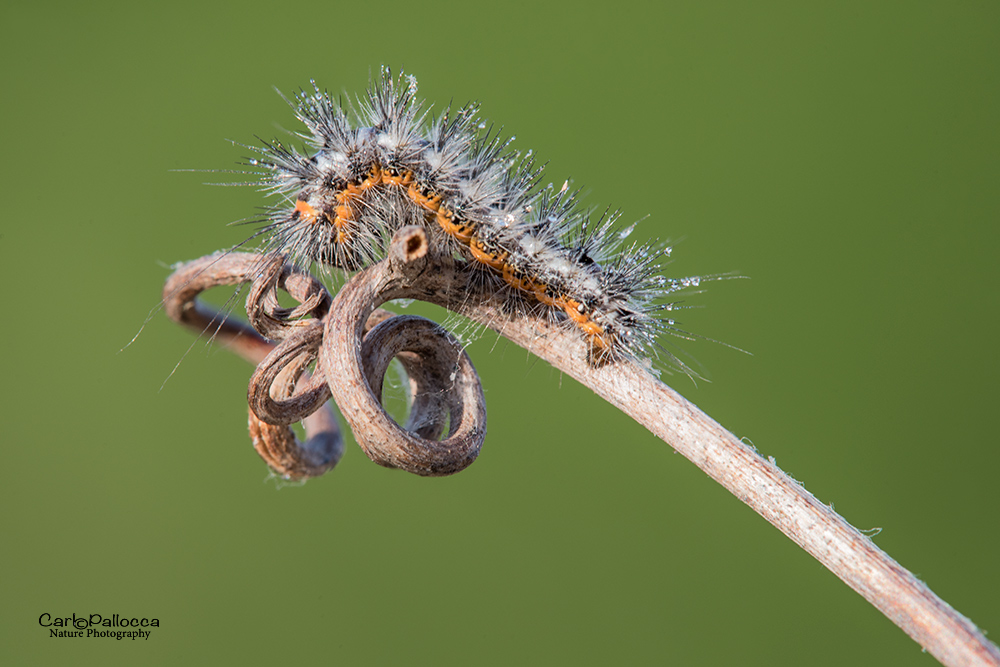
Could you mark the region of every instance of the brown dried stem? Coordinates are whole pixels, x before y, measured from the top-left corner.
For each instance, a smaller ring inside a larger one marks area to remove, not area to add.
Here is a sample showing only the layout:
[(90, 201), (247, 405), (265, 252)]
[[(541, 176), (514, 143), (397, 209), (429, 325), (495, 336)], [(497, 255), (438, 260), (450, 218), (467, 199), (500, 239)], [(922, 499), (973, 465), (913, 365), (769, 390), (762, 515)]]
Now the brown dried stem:
[[(448, 336), (435, 330), (438, 343), (424, 341), (434, 326), (422, 324), (401, 343), (383, 341), (413, 326), (411, 319), (392, 318), (362, 338), (365, 322), (380, 304), (395, 298), (419, 299), (443, 306), (491, 328), (587, 386), (657, 435), (806, 550), (947, 666), (1000, 665), (1000, 652), (979, 630), (834, 511), (816, 499), (798, 483), (644, 369), (628, 361), (591, 365), (582, 338), (543, 318), (505, 312), (498, 300), (477, 288), (483, 279), (463, 264), (429, 253), (425, 232), (417, 226), (397, 231), (388, 259), (359, 273), (339, 292), (326, 319), (317, 362), (367, 454), (379, 463), (423, 474), (447, 474), (461, 469), (473, 461), (485, 434), (485, 413), (480, 386), (468, 358)], [(378, 405), (381, 377), (391, 355), (414, 348), (430, 371), (411, 370), (423, 416), (411, 417), (407, 431), (395, 424)], [(192, 327), (202, 320), (168, 305), (170, 315)], [(453, 432), (442, 442), (435, 439), (448, 412)], [(428, 387), (449, 393), (427, 397)], [(185, 278), (172, 282), (185, 290)], [(290, 351), (289, 360), (302, 360)]]
[[(317, 320), (285, 322), (283, 318), (326, 312), (331, 299), (324, 287), (312, 277), (280, 262), (267, 261), (259, 255), (242, 252), (207, 256), (181, 266), (168, 278), (163, 291), (164, 308), (169, 317), (201, 334), (208, 332), (218, 341), (252, 363), (267, 368), (275, 356), (281, 357), (292, 346), (322, 329)], [(344, 449), (343, 435), (336, 417), (323, 398), (310, 414), (300, 416), (306, 431), (307, 442), (300, 442), (288, 424), (295, 420), (274, 424), (263, 421), (251, 407), (248, 417), (251, 440), (258, 453), (274, 471), (287, 479), (300, 479), (320, 475), (333, 468), (342, 456)], [(247, 325), (199, 303), (197, 297), (202, 292), (216, 286), (241, 284), (256, 280), (250, 294), (251, 302), (262, 299), (262, 286), (276, 287), (280, 285), (304, 306), (285, 313), (278, 308), (276, 300), (264, 299), (265, 305), (253, 310), (265, 312), (256, 316), (255, 323), (265, 322), (272, 337), (285, 339), (277, 347)], [(301, 395), (291, 400), (291, 391), (304, 373), (309, 353), (314, 357), (319, 345), (317, 337), (314, 350), (294, 353), (287, 369), (278, 368), (281, 382), (276, 382), (276, 404), (281, 407), (303, 402)], [(312, 378), (304, 377), (305, 392), (315, 391)], [(329, 396), (325, 382), (319, 377), (320, 391)]]
[[(325, 339), (318, 363), (328, 378), (338, 378), (330, 384), (334, 397), (362, 449), (376, 463), (428, 476), (448, 475), (465, 468), (476, 459), (486, 434), (485, 400), (475, 368), (459, 342), (438, 325), (421, 318), (394, 318), (374, 328), (362, 342), (362, 327), (373, 310), (386, 301), (398, 298), (424, 298), (423, 285), (435, 282), (436, 267), (428, 272), (428, 240), (422, 227), (404, 227), (393, 239), (388, 260), (375, 265), (350, 281), (337, 295), (326, 323)], [(400, 428), (380, 405), (381, 380), (389, 361), (403, 350), (420, 360), (401, 358), (409, 372), (415, 398), (407, 429)], [(451, 431), (443, 441), (430, 438), (441, 430), (445, 417), (450, 417)]]

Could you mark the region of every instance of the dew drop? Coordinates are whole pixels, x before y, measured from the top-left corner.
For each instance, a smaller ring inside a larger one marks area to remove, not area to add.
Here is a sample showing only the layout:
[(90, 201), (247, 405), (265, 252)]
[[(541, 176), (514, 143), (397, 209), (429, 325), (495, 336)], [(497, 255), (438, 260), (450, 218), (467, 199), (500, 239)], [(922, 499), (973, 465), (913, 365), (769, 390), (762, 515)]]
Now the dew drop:
[(631, 235), (634, 230), (636, 226), (636, 223), (634, 223), (623, 229), (619, 233), (619, 239), (622, 240), (628, 239), (626, 238)]

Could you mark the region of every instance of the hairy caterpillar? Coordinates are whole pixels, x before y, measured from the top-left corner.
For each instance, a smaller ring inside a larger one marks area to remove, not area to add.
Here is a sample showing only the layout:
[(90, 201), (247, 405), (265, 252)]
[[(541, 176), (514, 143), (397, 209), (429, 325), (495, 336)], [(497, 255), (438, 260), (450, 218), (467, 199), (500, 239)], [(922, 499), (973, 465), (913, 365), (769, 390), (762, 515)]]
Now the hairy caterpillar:
[(416, 79), (383, 69), (356, 106), (343, 106), (313, 84), (313, 91), (301, 91), (289, 102), (309, 132), (298, 135), (307, 143), (304, 152), (275, 141), (251, 148), (258, 156), (248, 160), (263, 189), (281, 198), (264, 216), (265, 250), (289, 254), (294, 259), (355, 271), (381, 259), (394, 231), (407, 224), (424, 224), (434, 239), (482, 270), (499, 289), (508, 290), (518, 301), (578, 330), (588, 344), (592, 360), (631, 358), (643, 361), (666, 355), (671, 363), (690, 374), (690, 369), (656, 342), (663, 333), (689, 338), (668, 314), (682, 306), (667, 296), (719, 276), (699, 276), (676, 279), (659, 274), (671, 248), (657, 242), (625, 243), (634, 226), (619, 227), (619, 213), (604, 213), (595, 220), (578, 206), (579, 191), (539, 185), (542, 171), (531, 155), (508, 150), (510, 144), (481, 119), (476, 102), (434, 116), (416, 96)]

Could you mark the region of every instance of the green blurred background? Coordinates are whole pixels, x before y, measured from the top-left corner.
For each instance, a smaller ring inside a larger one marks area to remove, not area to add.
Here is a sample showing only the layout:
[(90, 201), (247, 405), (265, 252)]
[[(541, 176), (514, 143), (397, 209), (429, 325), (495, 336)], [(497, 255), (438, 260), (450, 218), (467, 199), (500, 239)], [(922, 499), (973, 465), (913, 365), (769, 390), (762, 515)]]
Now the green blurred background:
[[(358, 93), (382, 62), (413, 73), (431, 102), (481, 100), (485, 113), (548, 163), (548, 179), (587, 186), (589, 205), (621, 207), (645, 234), (677, 239), (672, 275), (737, 271), (752, 279), (709, 284), (682, 319), (688, 329), (752, 352), (752, 357), (706, 340), (682, 344), (712, 379), (667, 378), (674, 387), (777, 463), (861, 529), (882, 528), (875, 542), (986, 631), (1000, 634), (996, 404), (1000, 141), (1000, 9), (995, 2), (511, 3), (374, 3), (5, 3), (1, 12), (4, 223), (0, 231), (0, 270), (6, 291), (3, 420), (5, 430), (0, 601), (0, 662), (7, 664), (274, 664), (283, 660), (406, 665), (606, 664), (753, 665), (934, 664), (934, 660), (855, 593), (687, 461), (574, 382), (490, 334), (471, 347), (490, 400), (489, 438), (476, 465), (451, 479), (423, 479), (379, 468), (352, 444), (337, 470), (304, 486), (279, 488), (249, 445), (245, 422), (246, 364), (156, 315), (132, 346), (121, 352), (154, 307), (169, 265), (235, 244), (248, 232), (225, 224), (252, 214), (262, 199), (252, 188), (203, 187), (220, 176), (170, 170), (230, 168), (246, 151), (225, 140), (252, 142), (298, 128), (276, 92), (310, 84)], [(162, 624), (148, 641), (50, 639), (37, 620), (43, 612), (157, 617)]]

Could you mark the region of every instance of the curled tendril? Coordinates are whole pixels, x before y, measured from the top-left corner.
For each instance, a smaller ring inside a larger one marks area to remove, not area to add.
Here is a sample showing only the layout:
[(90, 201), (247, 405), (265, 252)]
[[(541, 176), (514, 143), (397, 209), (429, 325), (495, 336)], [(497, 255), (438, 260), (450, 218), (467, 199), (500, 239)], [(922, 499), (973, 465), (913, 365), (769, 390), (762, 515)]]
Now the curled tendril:
[[(428, 476), (448, 475), (463, 469), (476, 459), (486, 434), (485, 400), (478, 374), (459, 342), (437, 324), (415, 316), (395, 316), (377, 307), (394, 298), (419, 298), (440, 303), (435, 286), (444, 273), (426, 271), (429, 247), (425, 231), (417, 226), (401, 229), (393, 239), (387, 259), (356, 275), (333, 300), (320, 282), (280, 256), (233, 253), (208, 256), (178, 267), (164, 286), (164, 309), (172, 319), (195, 330), (211, 332), (214, 337), (257, 366), (248, 386), (249, 430), (255, 449), (276, 473), (291, 480), (318, 476), (335, 467), (345, 449), (340, 428), (327, 402), (333, 396), (367, 456), (381, 465)], [(406, 427), (400, 427), (381, 406), (382, 383), (390, 361), (398, 357), (407, 375), (412, 400)], [(196, 296), (213, 286), (250, 283), (246, 307), (251, 327), (199, 304)], [(279, 306), (277, 289), (287, 291), (300, 305), (291, 309)], [(308, 440), (300, 443), (289, 425), (302, 421)]]
[[(315, 360), (322, 342), (323, 330), (322, 321), (310, 320), (307, 326), (300, 328), (276, 345), (269, 355), (259, 363), (251, 378), (248, 389), (248, 402), (251, 409), (261, 420), (273, 425), (288, 425), (301, 421), (324, 405), (330, 399), (331, 393), (322, 373), (314, 373), (306, 380), (300, 381), (307, 366)], [(300, 385), (299, 391), (295, 392), (296, 385)]]
[[(311, 326), (315, 321), (303, 319), (307, 317), (322, 319), (329, 310), (331, 299), (329, 293), (322, 284), (310, 275), (287, 263), (281, 254), (272, 254), (258, 258), (254, 263), (250, 289), (247, 299), (246, 308), (251, 325), (260, 335), (269, 340), (282, 341), (301, 328)], [(300, 305), (292, 309), (280, 307), (277, 296), (277, 289), (282, 289), (291, 295)]]
[[(460, 471), (472, 463), (478, 455), (486, 434), (486, 409), (481, 384), (471, 361), (457, 340), (434, 322), (415, 316), (397, 316), (383, 322), (366, 335), (360, 349), (350, 337), (328, 338), (320, 357), (320, 365), (328, 375), (341, 368), (340, 382), (331, 383), (336, 401), (350, 425), (356, 439), (369, 458), (383, 466), (402, 469), (424, 476), (441, 476)], [(379, 399), (383, 379), (391, 359), (398, 356), (407, 372), (414, 398), (406, 428), (401, 428), (384, 410)], [(447, 438), (438, 441), (446, 423), (451, 424)]]
[[(164, 308), (170, 318), (200, 333), (206, 333), (252, 363), (263, 364), (322, 328), (317, 317), (327, 312), (331, 299), (323, 284), (297, 268), (274, 262), (272, 258), (246, 253), (228, 253), (211, 255), (179, 266), (167, 280), (163, 293)], [(336, 417), (324, 400), (313, 402), (313, 413), (300, 416), (308, 439), (301, 443), (288, 425), (299, 419), (271, 424), (257, 415), (252, 407), (249, 411), (249, 428), (254, 448), (276, 473), (287, 479), (302, 479), (322, 474), (335, 466), (344, 452), (343, 434)], [(244, 323), (199, 303), (197, 297), (201, 292), (216, 286), (251, 283), (251, 300), (255, 314), (251, 319), (263, 325), (274, 338), (283, 341), (277, 346)], [(276, 388), (266, 393), (276, 406), (272, 413), (304, 402), (303, 398), (321, 379), (305, 375), (307, 361), (301, 353), (294, 355), (284, 371), (279, 367), (272, 382)], [(287, 311), (278, 307), (276, 298), (266, 298), (265, 292), (279, 286), (289, 292), (302, 305)], [(299, 393), (293, 396), (291, 392), (300, 382)], [(314, 318), (291, 321), (292, 316)], [(265, 315), (255, 312), (266, 309)]]

